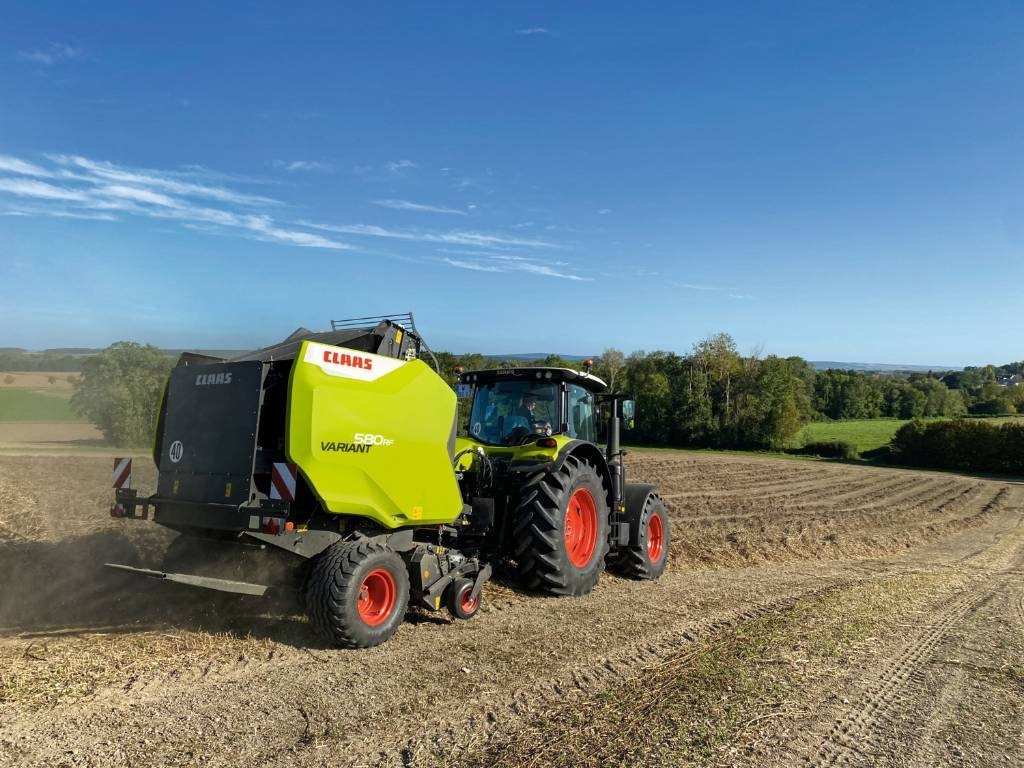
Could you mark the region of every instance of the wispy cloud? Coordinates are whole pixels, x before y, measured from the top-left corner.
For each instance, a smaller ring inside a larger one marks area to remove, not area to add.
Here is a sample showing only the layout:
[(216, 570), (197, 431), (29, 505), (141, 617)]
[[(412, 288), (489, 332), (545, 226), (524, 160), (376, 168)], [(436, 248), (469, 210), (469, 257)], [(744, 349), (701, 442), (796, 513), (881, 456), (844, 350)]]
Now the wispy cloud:
[(0, 155), (0, 171), (41, 178), (50, 178), (54, 175), (41, 167), (17, 158), (5, 155)]
[(257, 206), (275, 205), (280, 202), (267, 197), (244, 194), (223, 187), (184, 181), (172, 174), (148, 169), (129, 169), (106, 162), (101, 162), (74, 155), (51, 154), (46, 157), (65, 170), (62, 177), (97, 183), (118, 182), (156, 189), (176, 195), (213, 200), (224, 203)]
[(85, 201), (89, 198), (85, 192), (69, 189), (33, 179), (11, 178), (0, 178), (0, 191), (23, 197), (49, 200), (72, 201)]
[[(392, 209), (419, 212), (424, 212), (444, 214), (466, 215), (468, 211), (441, 206), (430, 205), (397, 199), (372, 200), (372, 204)], [(476, 206), (469, 206), (472, 208)]]
[(98, 188), (99, 195), (123, 199), (145, 204), (168, 207), (177, 207), (178, 203), (172, 198), (164, 194), (147, 189), (120, 185), (107, 185)]
[(502, 267), (492, 264), (490, 265), (479, 262), (469, 261), (461, 259), (456, 259), (448, 257), (443, 257), (441, 261), (455, 267), (468, 270), (494, 273), (506, 271)]
[(358, 224), (352, 225), (333, 225), (302, 221), (301, 225), (320, 230), (343, 234), (419, 242), (482, 247), (525, 247), (560, 248), (557, 244), (546, 241), (467, 231), (432, 232), (388, 229), (379, 226)]
[(261, 209), (280, 209), (284, 203), (267, 197), (243, 193), (225, 186), (201, 183), (187, 179), (211, 175), (204, 169), (191, 169), (181, 172), (131, 168), (71, 155), (47, 155), (50, 167), (3, 154), (0, 158), (0, 170), (12, 175), (0, 176), (0, 205), (4, 205), (3, 196), (31, 201), (32, 205), (6, 205), (6, 215), (41, 216), (116, 221), (119, 214), (175, 221), (183, 226), (202, 227), (251, 239), (294, 246), (341, 250), (358, 250), (354, 246), (316, 232), (277, 221)]
[(413, 169), (418, 167), (415, 162), (405, 159), (400, 159), (402, 160), (392, 161), (387, 163), (386, 168), (393, 173), (400, 173), (409, 169)]
[(34, 217), (39, 216), (80, 220), (109, 221), (118, 221), (117, 217), (110, 213), (74, 211), (64, 210), (56, 208), (16, 207), (11, 207), (0, 210), (0, 216)]
[(516, 30), (516, 34), (523, 36), (534, 36), (538, 35), (545, 36), (555, 36), (556, 33), (550, 29), (545, 27), (529, 27)]
[(293, 173), (296, 172), (328, 172), (334, 168), (329, 164), (317, 161), (301, 160), (296, 160), (292, 161), (276, 161), (273, 163), (274, 167)]
[(729, 298), (737, 300), (746, 300), (754, 298), (752, 295), (740, 292), (738, 288), (702, 284), (698, 284), (670, 281), (672, 287), (705, 292), (712, 292), (725, 293)]
[(46, 48), (18, 52), (18, 57), (23, 60), (48, 66), (77, 57), (82, 53), (81, 49), (66, 43), (52, 42)]
[[(347, 224), (289, 220), (286, 202), (246, 192), (243, 181), (228, 183), (232, 177), (192, 165), (175, 171), (131, 167), (75, 155), (50, 154), (44, 162), (0, 154), (0, 216), (32, 216), (117, 222), (133, 218), (142, 218), (200, 232), (292, 246), (340, 251), (381, 252), (351, 244), (351, 239), (380, 239), (409, 244), (409, 253), (384, 255), (436, 265), (487, 273), (517, 273), (573, 281), (588, 281), (594, 279), (566, 262), (542, 254), (546, 253), (565, 258), (566, 247), (550, 240), (505, 233), (458, 229), (388, 228), (373, 224)], [(373, 200), (376, 205), (394, 209), (467, 216), (469, 209), (458, 209), (397, 199)], [(431, 246), (425, 254), (423, 244)]]
[(593, 278), (560, 271), (548, 265), (533, 261), (521, 260), (512, 260), (499, 262), (489, 261), (476, 261), (447, 257), (441, 257), (441, 261), (453, 267), (475, 271), (495, 273), (510, 272), (524, 272), (536, 275), (589, 283)]

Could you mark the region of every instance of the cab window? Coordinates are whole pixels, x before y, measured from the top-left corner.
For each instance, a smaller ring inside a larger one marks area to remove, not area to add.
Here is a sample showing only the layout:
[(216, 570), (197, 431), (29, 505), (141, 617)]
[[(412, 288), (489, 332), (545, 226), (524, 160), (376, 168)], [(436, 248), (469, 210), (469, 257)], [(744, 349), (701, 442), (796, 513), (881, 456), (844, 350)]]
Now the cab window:
[(595, 414), (593, 394), (582, 387), (573, 384), (569, 386), (569, 398), (568, 427), (569, 435), (574, 438), (591, 442), (596, 442)]

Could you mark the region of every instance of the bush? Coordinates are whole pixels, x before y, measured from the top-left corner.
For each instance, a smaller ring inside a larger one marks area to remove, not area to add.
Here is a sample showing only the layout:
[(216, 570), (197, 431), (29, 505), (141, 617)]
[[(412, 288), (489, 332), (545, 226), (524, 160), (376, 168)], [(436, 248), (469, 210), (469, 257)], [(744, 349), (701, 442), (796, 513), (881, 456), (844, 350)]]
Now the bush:
[(960, 419), (927, 423), (916, 419), (898, 430), (891, 444), (892, 461), (909, 465), (966, 471), (1012, 474), (1024, 474), (1024, 422), (1000, 424), (977, 420)]
[(801, 453), (827, 458), (837, 458), (851, 460), (855, 460), (860, 458), (855, 444), (851, 442), (838, 440), (829, 440), (827, 441), (818, 441), (805, 444), (800, 450)]
[(15, 381), (15, 377), (11, 375), (6, 375), (4, 378), (4, 383), (9, 385), (14, 383)]
[(58, 381), (57, 377), (50, 375), (47, 380), (50, 385), (56, 385)]

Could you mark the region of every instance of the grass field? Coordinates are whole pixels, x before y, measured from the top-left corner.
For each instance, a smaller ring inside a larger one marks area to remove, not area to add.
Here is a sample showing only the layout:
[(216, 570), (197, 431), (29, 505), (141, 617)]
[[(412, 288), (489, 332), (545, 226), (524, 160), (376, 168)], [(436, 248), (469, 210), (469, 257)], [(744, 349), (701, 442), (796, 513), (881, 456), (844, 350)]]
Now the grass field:
[(797, 448), (811, 442), (834, 441), (841, 441), (853, 443), (860, 454), (886, 446), (901, 426), (907, 423), (907, 420), (895, 419), (868, 419), (826, 422), (812, 422), (803, 427), (790, 443), (789, 447)]
[(83, 420), (71, 410), (69, 398), (57, 393), (47, 393), (21, 389), (0, 389), (0, 421), (66, 422)]
[[(852, 420), (808, 423), (790, 442), (787, 447), (798, 448), (808, 443), (827, 441), (842, 441), (852, 443), (856, 446), (858, 453), (863, 454), (887, 446), (895, 434), (908, 420), (885, 418), (878, 419)], [(1024, 418), (1020, 416), (989, 417), (983, 420), (999, 423), (1018, 418)]]

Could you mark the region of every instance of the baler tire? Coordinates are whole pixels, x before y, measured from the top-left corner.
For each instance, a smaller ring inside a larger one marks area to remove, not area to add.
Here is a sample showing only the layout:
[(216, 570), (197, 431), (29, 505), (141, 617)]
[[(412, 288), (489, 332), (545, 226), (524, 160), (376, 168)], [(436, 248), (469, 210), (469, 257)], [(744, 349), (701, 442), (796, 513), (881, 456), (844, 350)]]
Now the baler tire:
[[(512, 546), (518, 580), (525, 589), (558, 596), (577, 596), (589, 593), (596, 584), (603, 570), (609, 543), (610, 515), (607, 502), (607, 491), (602, 477), (592, 465), (570, 454), (558, 470), (537, 472), (522, 485), (515, 511)], [(569, 510), (575, 504), (575, 513)]]
[(670, 539), (670, 526), (666, 507), (662, 499), (654, 492), (648, 496), (637, 523), (638, 544), (621, 548), (609, 556), (608, 569), (614, 573), (634, 580), (655, 580), (661, 576), (667, 564)]
[(410, 589), (407, 569), (401, 557), (381, 543), (364, 541), (360, 542), (340, 542), (330, 547), (318, 556), (312, 565), (306, 587), (306, 606), (311, 624), (321, 637), (334, 644), (349, 648), (366, 648), (382, 644), (392, 636), (402, 622), (408, 605)]
[(462, 578), (455, 581), (448, 589), (447, 602), (447, 607), (450, 613), (456, 618), (466, 620), (471, 618), (477, 614), (482, 602), (482, 594), (478, 594), (476, 600), (470, 600), (469, 597), (474, 587), (474, 579)]

